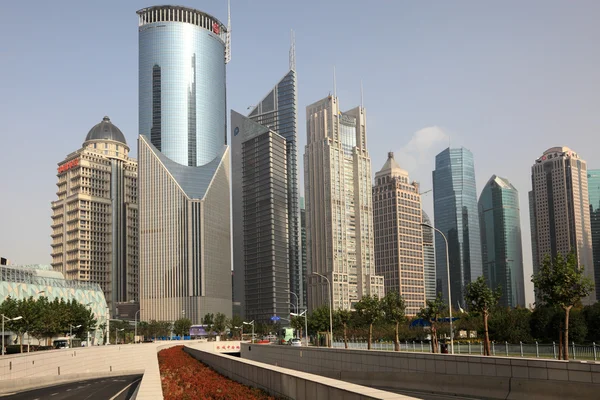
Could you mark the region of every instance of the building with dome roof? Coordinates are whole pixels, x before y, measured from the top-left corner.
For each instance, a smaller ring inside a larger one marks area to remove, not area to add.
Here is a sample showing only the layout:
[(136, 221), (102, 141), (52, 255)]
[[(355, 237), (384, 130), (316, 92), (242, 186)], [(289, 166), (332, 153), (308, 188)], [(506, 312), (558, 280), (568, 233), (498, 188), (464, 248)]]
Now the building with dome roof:
[(404, 298), (406, 306), (406, 314), (410, 316), (416, 315), (425, 305), (425, 286), (422, 221), (422, 209), (418, 183), (410, 182), (408, 173), (398, 165), (391, 151), (387, 160), (381, 170), (376, 173), (372, 191), (373, 195), (373, 218), (375, 249), (375, 259), (376, 273), (384, 278), (385, 293), (396, 291)]
[(65, 279), (98, 284), (104, 293), (109, 308), (115, 316), (117, 302), (138, 302), (138, 252), (137, 161), (129, 157), (129, 147), (121, 130), (106, 116), (89, 131), (81, 148), (70, 154), (58, 164), (57, 200), (52, 202), (52, 266), (54, 270), (63, 274)]

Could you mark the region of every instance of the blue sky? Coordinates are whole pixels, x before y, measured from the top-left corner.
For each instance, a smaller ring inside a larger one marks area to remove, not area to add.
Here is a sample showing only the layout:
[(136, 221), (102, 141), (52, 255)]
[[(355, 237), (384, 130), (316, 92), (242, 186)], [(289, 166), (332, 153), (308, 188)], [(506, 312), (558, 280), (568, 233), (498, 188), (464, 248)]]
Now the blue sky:
[[(255, 103), (287, 72), (290, 28), (295, 30), (299, 92), (299, 140), (301, 161), (305, 140), (305, 106), (326, 96), (333, 89), (332, 70), (336, 67), (338, 96), (343, 109), (350, 109), (360, 103), (360, 80), (363, 84), (369, 149), (375, 173), (383, 164), (388, 151), (395, 151), (397, 160), (425, 190), (430, 189), (435, 155), (449, 144), (466, 147), (474, 153), (478, 193), (493, 173), (508, 178), (520, 192), (526, 276), (531, 273), (531, 252), (527, 193), (530, 189), (530, 167), (546, 148), (565, 144), (579, 153), (591, 168), (600, 168), (598, 151), (600, 126), (600, 58), (598, 50), (600, 2), (590, 1), (506, 1), (502, 2), (460, 1), (346, 1), (232, 0), (232, 60), (228, 67), (228, 107), (242, 112)], [(124, 132), (135, 156), (138, 114), (137, 81), (137, 10), (156, 3), (137, 1), (23, 1), (2, 3), (3, 22), (0, 26), (0, 107), (2, 156), (0, 210), (0, 254), (18, 263), (50, 263), (50, 202), (55, 199), (56, 163), (80, 147), (89, 129), (107, 115)], [(180, 4), (203, 10), (226, 22), (226, 0), (181, 1)], [(423, 196), (425, 209), (432, 216), (431, 193)]]

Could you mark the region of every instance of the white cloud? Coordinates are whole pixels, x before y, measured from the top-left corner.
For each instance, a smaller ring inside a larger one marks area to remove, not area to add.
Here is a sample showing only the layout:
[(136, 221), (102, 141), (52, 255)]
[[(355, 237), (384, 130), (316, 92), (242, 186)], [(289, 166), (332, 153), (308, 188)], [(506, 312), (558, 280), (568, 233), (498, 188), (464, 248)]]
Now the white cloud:
[(431, 173), (435, 156), (440, 150), (448, 146), (449, 135), (444, 130), (437, 126), (430, 126), (415, 132), (409, 142), (404, 146), (400, 150), (395, 158), (402, 167), (408, 171), (410, 175), (414, 175), (415, 179), (420, 180)]

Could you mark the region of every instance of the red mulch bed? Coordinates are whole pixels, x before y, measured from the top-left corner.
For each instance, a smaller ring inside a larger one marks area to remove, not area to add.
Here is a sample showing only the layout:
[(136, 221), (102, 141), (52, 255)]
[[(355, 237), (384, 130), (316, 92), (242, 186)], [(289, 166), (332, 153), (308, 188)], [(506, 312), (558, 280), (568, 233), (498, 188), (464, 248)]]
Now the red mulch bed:
[(183, 351), (183, 346), (176, 346), (159, 352), (158, 356), (164, 400), (202, 400), (206, 399), (223, 400), (229, 399), (250, 400), (276, 400), (276, 398), (269, 395), (263, 391), (255, 388), (251, 388), (231, 380), (221, 375)]

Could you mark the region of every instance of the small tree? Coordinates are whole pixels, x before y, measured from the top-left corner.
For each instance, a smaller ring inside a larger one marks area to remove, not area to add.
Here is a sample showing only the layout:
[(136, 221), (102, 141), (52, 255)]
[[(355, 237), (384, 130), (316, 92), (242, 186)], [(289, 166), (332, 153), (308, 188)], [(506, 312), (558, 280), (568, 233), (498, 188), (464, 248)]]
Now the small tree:
[(382, 318), (383, 314), (382, 303), (376, 295), (365, 295), (355, 306), (355, 310), (363, 317), (365, 323), (369, 325), (368, 342), (368, 350), (370, 350), (372, 341), (373, 333), (373, 324)]
[(297, 332), (299, 332), (298, 338), (304, 336), (302, 335), (304, 328), (305, 325), (304, 316), (291, 316), (290, 320), (290, 324), (293, 329)]
[(180, 318), (174, 322), (173, 329), (175, 335), (180, 336), (188, 336), (190, 333), (190, 329), (192, 325), (192, 321), (190, 319), (186, 318)]
[(438, 323), (441, 316), (445, 309), (444, 301), (443, 301), (441, 293), (438, 293), (437, 297), (433, 300), (428, 300), (426, 303), (426, 308), (424, 308), (418, 313), (418, 317), (425, 320), (429, 322), (431, 326), (431, 347), (432, 353), (437, 353), (438, 349)]
[(352, 318), (352, 312), (348, 310), (339, 309), (334, 312), (334, 324), (339, 327), (342, 327), (343, 331), (343, 337), (346, 350), (348, 348), (347, 331), (348, 325)]
[(225, 330), (227, 326), (227, 318), (225, 314), (221, 313), (217, 313), (214, 319), (214, 329), (220, 337)]
[(311, 314), (308, 316), (308, 320), (307, 322), (308, 326), (308, 330), (314, 332), (315, 336), (315, 343), (318, 347), (319, 343), (318, 338), (318, 333), (325, 331), (329, 329), (329, 308), (326, 306), (322, 306), (313, 310)]
[(491, 352), (489, 336), (488, 319), (492, 309), (497, 306), (498, 301), (502, 294), (500, 287), (495, 290), (489, 288), (483, 276), (480, 276), (474, 281), (467, 284), (465, 290), (465, 298), (469, 309), (482, 314), (484, 329), (484, 347), (486, 356), (490, 356)]
[(562, 343), (563, 359), (568, 361), (569, 357), (568, 342), (569, 344), (569, 314), (572, 307), (582, 299), (590, 294), (594, 286), (593, 282), (588, 278), (584, 276), (584, 266), (579, 266), (575, 252), (570, 252), (566, 259), (559, 253), (553, 261), (549, 255), (545, 257), (537, 274), (532, 275), (532, 280), (538, 297), (543, 304), (562, 308), (565, 312), (564, 325), (563, 324), (564, 333)]
[(212, 313), (207, 313), (202, 320), (202, 323), (207, 334), (208, 340), (210, 340), (211, 339), (214, 327), (214, 314)]
[(405, 310), (405, 302), (402, 296), (396, 291), (391, 291), (386, 294), (382, 301), (382, 305), (385, 316), (386, 322), (393, 322), (395, 326), (394, 345), (395, 351), (400, 351), (399, 334), (399, 325), (406, 321)]
[(227, 326), (230, 330), (232, 337), (232, 338), (235, 337), (240, 336), (240, 340), (244, 340), (241, 336), (243, 322), (242, 318), (238, 315), (236, 314), (230, 319), (228, 319), (226, 324)]

